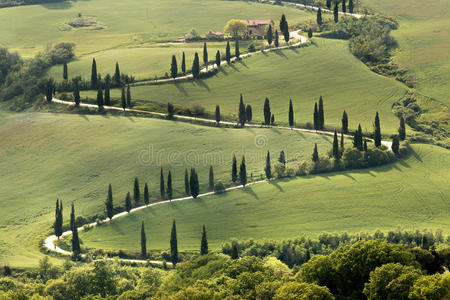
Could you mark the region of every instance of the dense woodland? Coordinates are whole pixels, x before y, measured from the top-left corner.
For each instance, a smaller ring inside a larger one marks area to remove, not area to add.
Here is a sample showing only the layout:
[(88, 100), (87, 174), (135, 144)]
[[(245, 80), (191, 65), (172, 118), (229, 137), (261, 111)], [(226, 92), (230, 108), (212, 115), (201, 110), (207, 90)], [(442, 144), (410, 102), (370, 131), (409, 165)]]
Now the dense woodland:
[(19, 271), (5, 266), (0, 281), (0, 298), (33, 299), (114, 299), (391, 299), (443, 299), (450, 296), (450, 255), (449, 240), (439, 232), (396, 232), (354, 235), (346, 234), (337, 235), (323, 234), (316, 240), (300, 238), (278, 242), (274, 241), (233, 241), (223, 246), (223, 254), (209, 252), (205, 228), (199, 244), (200, 255), (194, 254), (186, 261), (178, 264), (175, 270), (166, 267), (158, 268), (140, 265), (125, 265), (98, 260), (88, 265), (66, 261), (62, 267), (51, 265), (47, 258), (42, 259), (37, 270)]

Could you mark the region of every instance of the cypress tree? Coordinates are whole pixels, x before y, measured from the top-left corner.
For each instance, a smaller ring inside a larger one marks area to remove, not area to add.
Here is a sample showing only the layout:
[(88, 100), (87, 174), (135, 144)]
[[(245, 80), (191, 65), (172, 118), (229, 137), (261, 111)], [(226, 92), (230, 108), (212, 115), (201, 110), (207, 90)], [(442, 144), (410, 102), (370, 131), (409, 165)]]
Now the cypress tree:
[(363, 149), (366, 153), (368, 148), (367, 145), (367, 140), (364, 140), (363, 147)]
[(111, 105), (110, 92), (110, 78), (109, 73), (105, 78), (105, 94), (104, 101), (105, 105), (109, 106)]
[(220, 52), (221, 51), (217, 50), (216, 55), (215, 63), (218, 68), (220, 67), (221, 63), (221, 57)]
[(246, 107), (246, 120), (247, 122), (251, 122), (252, 120), (252, 108), (250, 104), (249, 103)]
[(206, 68), (207, 70), (208, 68), (208, 57), (207, 46), (206, 41), (203, 46), (203, 61)]
[(168, 102), (167, 106), (168, 116), (166, 116), (170, 119), (172, 119), (174, 115), (174, 105), (169, 102)]
[(316, 163), (319, 161), (319, 157), (317, 143), (315, 143), (315, 145), (312, 156), (312, 160), (315, 164)]
[(239, 253), (237, 245), (237, 243), (233, 243), (232, 248), (232, 253), (231, 258), (234, 260), (239, 259)]
[(63, 80), (67, 81), (68, 79), (68, 67), (66, 62), (64, 62), (63, 65)]
[(219, 105), (216, 105), (215, 114), (215, 119), (218, 126), (220, 123), (221, 117), (220, 113), (220, 109)]
[(342, 12), (346, 13), (347, 9), (346, 11), (346, 1), (344, 0), (342, 0)]
[(339, 144), (336, 130), (334, 133), (333, 148), (333, 156), (335, 160), (339, 160), (340, 159)]
[(124, 110), (125, 110), (127, 106), (125, 93), (125, 89), (123, 88), (122, 87), (121, 94), (121, 105), (123, 109)]
[(326, 7), (329, 9), (331, 9), (331, 0), (326, 0)]
[(308, 38), (312, 39), (311, 38), (313, 37), (313, 33), (311, 28), (309, 28), (308, 31)]
[(353, 13), (354, 9), (354, 7), (353, 0), (349, 0), (349, 6), (348, 6), (350, 14), (351, 13)]
[(264, 170), (265, 170), (266, 177), (269, 181), (272, 178), (271, 167), (270, 153), (268, 150), (266, 158), (266, 166)]
[(289, 106), (289, 111), (288, 115), (289, 121), (289, 126), (292, 128), (294, 125), (294, 113), (293, 108), (292, 99), (290, 99)]
[(202, 255), (207, 255), (208, 253), (208, 245), (206, 233), (206, 229), (205, 225), (203, 225), (202, 230), (201, 246), (200, 253)]
[(212, 191), (214, 190), (214, 176), (213, 167), (211, 164), (209, 171), (209, 190)]
[(397, 154), (399, 153), (399, 138), (396, 134), (393, 138), (391, 148), (394, 153)]
[(348, 116), (345, 110), (344, 110), (342, 118), (342, 132), (345, 134), (349, 133), (348, 132)]
[(194, 78), (199, 78), (200, 73), (200, 69), (198, 53), (196, 51), (195, 55), (192, 68), (192, 73)]
[(131, 94), (130, 87), (128, 84), (127, 89), (127, 107), (132, 107), (131, 100)]
[(379, 116), (377, 111), (375, 118), (375, 124), (374, 141), (375, 147), (381, 147), (381, 132), (380, 121)]
[(284, 30), (286, 26), (287, 22), (286, 23), (286, 18), (284, 14), (282, 14), (282, 18), (281, 16), (279, 27), (281, 32), (284, 32)]
[(149, 184), (145, 183), (144, 190), (144, 202), (147, 206), (149, 203), (149, 190), (148, 185)]
[(361, 126), (359, 123), (357, 131), (355, 132), (353, 145), (355, 145), (353, 146), (361, 151), (363, 151), (363, 150), (362, 131)]
[(235, 155), (233, 155), (232, 166), (232, 181), (234, 184), (237, 180), (237, 160)]
[(121, 84), (121, 74), (118, 62), (116, 62), (115, 71), (113, 78), (114, 82), (117, 85), (115, 86), (120, 86)]
[(275, 121), (275, 117), (274, 114), (272, 114), (271, 119), (271, 125), (274, 125)]
[(226, 50), (226, 60), (229, 64), (231, 60), (231, 54), (230, 45), (229, 41), (227, 41)]
[(313, 119), (314, 124), (314, 128), (315, 130), (319, 130), (320, 126), (319, 125), (319, 117), (317, 103), (316, 101), (314, 108)]
[(239, 123), (241, 127), (244, 127), (246, 119), (245, 104), (244, 106), (243, 97), (241, 93), (240, 97), (239, 110), (238, 118), (239, 116)]
[(284, 165), (286, 164), (286, 162), (285, 153), (283, 149), (280, 153), (280, 155), (278, 161)]
[(235, 44), (235, 55), (238, 60), (240, 59), (240, 55), (239, 44), (238, 40), (236, 37)]
[(319, 8), (317, 12), (317, 23), (320, 27), (323, 23), (322, 14), (321, 8)]
[(132, 207), (130, 192), (128, 192), (125, 199), (125, 208), (128, 213), (131, 211)]
[(343, 152), (344, 146), (344, 135), (342, 132), (341, 135), (340, 146)]
[(78, 229), (75, 220), (75, 210), (74, 205), (72, 202), (71, 217), (70, 222), (70, 226), (72, 233), (72, 241), (71, 239), (72, 249), (73, 253), (75, 256), (79, 254), (81, 250), (79, 238), (78, 233)]
[(75, 104), (77, 107), (80, 105), (80, 96), (79, 85), (77, 80), (75, 80), (74, 83), (74, 91), (73, 93)]
[(273, 39), (273, 32), (271, 24), (269, 24), (269, 28), (268, 26), (266, 37), (267, 35), (267, 41), (270, 47), (271, 43), (272, 45)]
[(52, 101), (55, 88), (55, 84), (52, 78), (49, 78), (45, 83), (45, 92), (46, 98), (48, 103), (51, 103)]
[(185, 56), (185, 52), (183, 52), (182, 57), (181, 69), (184, 76), (185, 74), (186, 76), (186, 67)]
[(334, 22), (337, 23), (339, 19), (338, 4), (339, 3), (335, 3), (334, 10)]
[(165, 199), (165, 187), (164, 180), (163, 169), (161, 166), (160, 177), (160, 193), (161, 199)]
[(59, 203), (59, 199), (58, 198), (56, 202), (55, 215), (54, 230), (55, 236), (59, 239), (62, 234), (61, 217), (62, 219), (62, 210)]
[(147, 241), (145, 232), (144, 221), (142, 221), (141, 230), (141, 255), (144, 260), (147, 256)]
[(171, 253), (170, 251), (171, 260), (174, 266), (178, 263), (178, 251), (177, 238), (176, 223), (174, 218), (171, 232), (170, 245)]
[(95, 58), (93, 58), (93, 60), (91, 70), (91, 88), (93, 89), (97, 88), (97, 84), (98, 78), (96, 62)]
[(185, 193), (186, 195), (190, 195), (190, 189), (189, 178), (187, 168), (185, 168), (185, 177), (184, 181), (185, 187)]
[(403, 141), (404, 139), (405, 141), (406, 135), (405, 121), (402, 115), (400, 118), (400, 125), (398, 131), (399, 135), (399, 139)]
[(323, 99), (321, 95), (319, 101), (318, 114), (319, 128), (320, 130), (324, 130), (324, 112)]
[(191, 194), (194, 199), (199, 195), (199, 185), (198, 176), (194, 168), (191, 169), (190, 184), (190, 188)]
[(169, 170), (167, 182), (167, 199), (171, 200), (173, 195), (172, 184), (172, 178), (171, 171)]
[(270, 106), (270, 102), (268, 98), (266, 98), (264, 103), (264, 107), (263, 109), (265, 125), (269, 125), (270, 123), (271, 111)]
[(134, 181), (134, 200), (135, 202), (139, 202), (140, 200), (140, 190), (138, 178), (136, 177)]
[(113, 201), (112, 187), (110, 183), (109, 185), (107, 198), (105, 203), (107, 216), (111, 221), (114, 214), (114, 210)]
[(174, 54), (172, 57), (171, 67), (170, 71), (171, 69), (171, 77), (175, 79), (177, 77), (178, 71), (176, 56)]
[(279, 35), (277, 30), (275, 30), (275, 34), (274, 45), (275, 47), (279, 47)]
[(97, 94), (97, 104), (99, 109), (102, 109), (104, 104), (103, 99), (103, 93), (101, 88), (99, 88)]
[(286, 43), (288, 43), (290, 38), (290, 36), (289, 29), (287, 21), (286, 21), (284, 30), (283, 31), (284, 39)]
[(245, 155), (244, 157), (243, 155), (242, 160), (240, 167), (240, 171), (239, 174), (241, 186), (242, 184), (245, 188), (245, 186), (247, 183), (247, 174), (246, 170)]

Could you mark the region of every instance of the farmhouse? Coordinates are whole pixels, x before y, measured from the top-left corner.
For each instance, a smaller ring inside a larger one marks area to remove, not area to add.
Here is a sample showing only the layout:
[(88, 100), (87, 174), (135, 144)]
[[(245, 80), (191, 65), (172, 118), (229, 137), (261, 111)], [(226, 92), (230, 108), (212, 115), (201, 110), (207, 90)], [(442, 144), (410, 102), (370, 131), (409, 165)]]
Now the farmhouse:
[(247, 35), (252, 36), (264, 36), (266, 33), (266, 27), (270, 25), (272, 25), (272, 27), (274, 23), (273, 21), (269, 19), (263, 20), (249, 20), (247, 19), (243, 21), (245, 21), (247, 25)]

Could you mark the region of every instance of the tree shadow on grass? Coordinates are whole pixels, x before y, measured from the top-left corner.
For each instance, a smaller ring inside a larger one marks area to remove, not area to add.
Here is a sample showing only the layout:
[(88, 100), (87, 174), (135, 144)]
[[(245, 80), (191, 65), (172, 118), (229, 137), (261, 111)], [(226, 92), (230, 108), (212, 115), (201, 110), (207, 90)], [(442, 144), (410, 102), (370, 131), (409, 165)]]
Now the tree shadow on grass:
[(223, 73), (225, 76), (228, 76), (228, 71), (227, 73), (224, 67), (219, 67), (219, 71)]
[(244, 59), (240, 59), (239, 61), (238, 59), (238, 63), (242, 64), (245, 68), (249, 69), (249, 67), (247, 66), (243, 60)]
[(411, 148), (410, 152), (414, 157), (416, 160), (422, 163), (423, 161), (421, 157), (417, 154), (413, 148)]
[(234, 67), (234, 63), (229, 63), (231, 64), (228, 64), (232, 69), (238, 72), (239, 72), (241, 71), (237, 68), (236, 67), (235, 65)]
[(209, 87), (204, 81), (204, 80), (199, 79), (199, 80), (194, 81), (197, 85), (202, 87), (206, 89), (208, 92), (212, 92), (211, 91)]
[(242, 191), (250, 195), (256, 199), (259, 200), (259, 198), (257, 194), (253, 191), (252, 187), (244, 187), (246, 188), (242, 189)]
[(185, 96), (188, 96), (188, 94), (183, 86), (183, 85), (178, 82), (175, 81), (175, 85), (176, 87), (179, 91), (180, 92)]
[(297, 48), (295, 47), (290, 47), (289, 49), (294, 52), (294, 53), (299, 54), (299, 52)]
[(343, 172), (342, 175), (349, 178), (354, 181), (357, 182), (357, 180), (347, 172)]
[(277, 51), (274, 51), (277, 55), (286, 59), (290, 59), (282, 52), (284, 51), (279, 50), (275, 50)]
[(280, 191), (284, 193), (285, 192), (283, 188), (275, 181), (270, 181), (269, 184), (274, 186)]
[[(114, 232), (122, 235), (125, 233), (122, 229), (117, 223), (118, 222), (114, 222), (114, 219), (113, 221), (109, 223), (109, 224)], [(127, 216), (129, 217), (129, 213)]]

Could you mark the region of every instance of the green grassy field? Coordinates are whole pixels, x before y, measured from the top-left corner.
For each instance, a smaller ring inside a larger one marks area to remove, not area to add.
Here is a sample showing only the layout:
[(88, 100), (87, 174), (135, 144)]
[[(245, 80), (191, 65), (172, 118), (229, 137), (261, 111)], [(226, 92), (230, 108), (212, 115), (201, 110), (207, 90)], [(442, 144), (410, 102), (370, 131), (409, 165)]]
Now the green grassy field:
[(208, 231), (208, 241), (211, 248), (217, 251), (222, 244), (232, 238), (245, 239), (275, 239), (292, 238), (300, 235), (315, 236), (323, 232), (371, 232), (378, 229), (385, 231), (398, 228), (411, 230), (420, 229), (441, 229), (447, 234), (450, 229), (450, 198), (449, 177), (450, 157), (447, 150), (435, 146), (425, 145), (412, 145), (413, 152), (409, 157), (394, 164), (369, 170), (351, 171), (338, 174), (329, 174), (260, 184), (238, 191), (202, 198), (148, 208), (124, 217), (81, 234), (81, 238), (86, 246), (94, 248), (131, 250), (138, 251), (141, 220), (145, 220), (148, 246), (151, 249), (168, 249), (171, 221), (176, 218), (179, 248), (183, 250), (199, 250), (202, 224), (206, 224)]
[(385, 14), (394, 16), (400, 23), (400, 28), (392, 33), (399, 43), (400, 49), (396, 56), (400, 64), (407, 66), (417, 78), (417, 90), (425, 95), (435, 98), (450, 107), (450, 87), (448, 83), (450, 79), (450, 35), (447, 30), (450, 26), (450, 4), (449, 0), (432, 0), (424, 2), (417, 0), (399, 0), (395, 1), (385, 0), (364, 0), (368, 5)]
[[(67, 42), (73, 42), (77, 44), (77, 55), (90, 53), (119, 48), (131, 48), (144, 47), (156, 41), (168, 41), (182, 38), (194, 28), (199, 34), (203, 35), (210, 31), (218, 31), (222, 32), (227, 21), (234, 18), (241, 19), (262, 19), (271, 18), (278, 21), (284, 12), (291, 25), (315, 17), (314, 14), (291, 8), (240, 1), (200, 0), (128, 0), (124, 1), (116, 0), (97, 0), (93, 1), (71, 1), (49, 4), (0, 9), (0, 31), (2, 38), (1, 45), (19, 51), (25, 55), (30, 55), (45, 48), (48, 43)], [(84, 16), (94, 16), (107, 27), (101, 30), (89, 30), (81, 29), (64, 31), (59, 28), (70, 20), (78, 15), (79, 12)]]
[[(375, 112), (379, 110), (383, 133), (395, 133), (398, 127), (398, 120), (391, 112), (392, 103), (402, 97), (406, 91), (405, 87), (397, 81), (380, 76), (368, 70), (366, 66), (348, 52), (348, 42), (315, 38), (315, 44), (306, 48), (293, 49), (256, 55), (224, 68), (213, 77), (196, 82), (172, 83), (153, 86), (138, 86), (132, 88), (132, 97), (137, 103), (137, 108), (148, 109), (156, 102), (165, 105), (168, 101), (178, 106), (187, 106), (193, 103), (199, 103), (212, 113), (218, 103), (221, 107), (221, 112), (229, 116), (236, 117), (239, 103), (239, 94), (243, 93), (245, 103), (253, 106), (253, 120), (263, 121), (263, 106), (265, 97), (270, 97), (272, 110), (278, 123), (287, 123), (289, 98), (293, 99), (297, 123), (302, 124), (312, 121), (314, 102), (318, 101), (320, 95), (324, 96), (326, 125), (340, 127), (342, 114), (344, 108), (349, 114), (350, 127), (355, 129), (360, 121), (364, 130), (372, 131)], [(82, 93), (82, 97), (87, 96), (95, 98), (97, 92), (89, 91)], [(111, 92), (113, 97), (120, 98), (120, 91), (116, 90)]]
[[(152, 79), (156, 76), (163, 76), (166, 72), (170, 75), (170, 67), (172, 55), (176, 55), (180, 75), (181, 71), (182, 52), (185, 52), (186, 58), (186, 66), (187, 70), (191, 69), (195, 52), (199, 53), (202, 63), (203, 43), (181, 44), (155, 44), (157, 45), (141, 48), (121, 48), (108, 50), (82, 56), (74, 60), (68, 64), (69, 77), (80, 76), (90, 81), (92, 61), (95, 57), (99, 72), (103, 75), (108, 74), (114, 74), (116, 62), (119, 62), (120, 68), (124, 74), (133, 75), (137, 80), (144, 79)], [(208, 42), (207, 44), (209, 61), (214, 60), (218, 49), (221, 53), (222, 57), (225, 57), (226, 42)], [(62, 81), (62, 65), (58, 65), (51, 68), (49, 72), (49, 76)], [(240, 41), (240, 48), (242, 53), (247, 52), (248, 45), (252, 43), (257, 47), (263, 44), (265, 41), (254, 40), (256, 41)]]
[(115, 204), (123, 206), (126, 193), (133, 190), (133, 180), (136, 175), (140, 180), (142, 190), (144, 182), (149, 182), (152, 202), (159, 193), (160, 166), (164, 167), (166, 176), (170, 168), (174, 181), (175, 197), (183, 196), (185, 167), (197, 167), (202, 193), (207, 191), (209, 165), (214, 165), (216, 181), (231, 182), (231, 161), (233, 152), (239, 158), (245, 152), (249, 177), (252, 172), (254, 181), (263, 173), (266, 152), (270, 149), (274, 161), (283, 148), (289, 161), (310, 159), (314, 143), (318, 143), (320, 152), (324, 153), (330, 149), (332, 140), (327, 136), (295, 132), (264, 129), (230, 129), (200, 126), (180, 122), (130, 117), (34, 113), (12, 114), (0, 112), (0, 163), (2, 188), (0, 192), (0, 263), (8, 263), (12, 266), (36, 265), (41, 255), (38, 250), (39, 240), (48, 233), (54, 217), (54, 204), (58, 196), (63, 201), (65, 208), (65, 220), (68, 221), (70, 203), (75, 202), (78, 215), (90, 216), (103, 212), (108, 185), (112, 184)]

